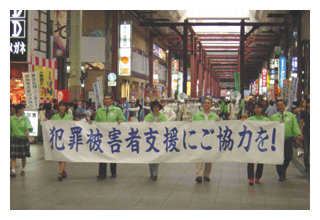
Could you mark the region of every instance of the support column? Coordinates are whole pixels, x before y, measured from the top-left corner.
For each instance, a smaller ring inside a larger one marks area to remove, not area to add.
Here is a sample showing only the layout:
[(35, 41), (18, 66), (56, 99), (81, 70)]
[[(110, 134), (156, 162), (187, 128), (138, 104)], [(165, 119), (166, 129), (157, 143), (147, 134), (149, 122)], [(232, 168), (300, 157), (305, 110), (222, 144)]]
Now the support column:
[(152, 88), (153, 88), (153, 67), (154, 55), (153, 51), (154, 37), (153, 33), (150, 32), (149, 47), (149, 87)]
[(205, 88), (204, 92), (204, 96), (206, 96), (207, 92), (208, 84), (207, 71), (205, 68), (204, 73), (204, 79), (205, 83), (204, 90)]
[(199, 87), (198, 98), (202, 98), (203, 88), (203, 82), (204, 78), (203, 74), (204, 76), (203, 71), (203, 67), (202, 63), (199, 63)]
[[(117, 75), (115, 76), (118, 76), (118, 38), (118, 32), (119, 27), (118, 22), (118, 11), (116, 10), (114, 11), (112, 11), (112, 59), (111, 72), (115, 73)], [(117, 86), (112, 87), (112, 93), (115, 94), (116, 94), (118, 100), (121, 100), (121, 90), (120, 79), (121, 78), (117, 77), (117, 81)]]
[(240, 89), (241, 97), (244, 97), (244, 87), (245, 81), (244, 64), (244, 46), (245, 34), (244, 32), (245, 28), (244, 24), (244, 20), (242, 18), (241, 22), (241, 26), (240, 43), (240, 74), (239, 72), (240, 80)]
[(193, 42), (193, 49), (190, 58), (190, 64), (191, 62), (190, 69), (191, 87), (191, 97), (193, 98), (197, 97), (197, 63), (197, 58), (196, 53), (197, 55), (196, 47), (197, 49), (196, 45), (197, 41), (192, 37), (191, 41)]
[(172, 85), (172, 52), (173, 51), (169, 50), (168, 55), (168, 73), (167, 71), (168, 75), (168, 98), (171, 97)]
[(70, 19), (70, 53), (69, 51), (70, 57), (70, 87), (69, 96), (70, 100), (78, 99), (80, 102), (81, 98), (80, 94), (81, 92), (80, 80), (81, 74), (81, 47), (82, 25), (82, 11), (80, 10), (71, 10)]
[[(298, 58), (298, 74), (297, 74), (299, 78), (298, 82), (297, 95), (297, 99), (298, 101), (302, 99), (302, 77), (303, 79), (302, 70), (302, 50), (301, 33), (301, 11), (299, 11), (297, 18), (297, 36), (297, 40)], [(289, 72), (289, 69), (287, 69), (287, 72)]]
[[(188, 53), (187, 49), (188, 45), (188, 39), (187, 24), (185, 24), (183, 27), (183, 92), (186, 93), (187, 93), (187, 75), (188, 57)], [(186, 23), (186, 19), (185, 22)]]

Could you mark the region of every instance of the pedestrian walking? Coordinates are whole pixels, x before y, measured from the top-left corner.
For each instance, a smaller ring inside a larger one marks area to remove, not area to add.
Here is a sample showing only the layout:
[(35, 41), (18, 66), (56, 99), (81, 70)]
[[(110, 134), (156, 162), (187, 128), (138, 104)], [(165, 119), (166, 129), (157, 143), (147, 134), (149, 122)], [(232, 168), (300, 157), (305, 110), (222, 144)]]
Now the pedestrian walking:
[(309, 160), (310, 152), (310, 100), (309, 98), (306, 102), (306, 107), (307, 107), (305, 111), (301, 112), (300, 121), (300, 130), (303, 134), (301, 137), (302, 141), (303, 139), (304, 153), (304, 160), (305, 172), (310, 172), (310, 158)]
[(28, 139), (29, 135), (29, 131), (30, 132), (34, 131), (27, 116), (24, 115), (24, 111), (25, 107), (23, 104), (19, 104), (17, 105), (16, 106), (16, 114), (10, 117), (10, 151), (11, 167), (11, 171), (10, 176), (12, 177), (16, 177), (16, 170), (15, 172), (16, 160), (17, 158), (21, 158), (22, 164), (22, 168), (21, 175), (24, 176), (25, 174), (26, 159), (27, 157), (31, 157), (30, 150), (30, 144)]

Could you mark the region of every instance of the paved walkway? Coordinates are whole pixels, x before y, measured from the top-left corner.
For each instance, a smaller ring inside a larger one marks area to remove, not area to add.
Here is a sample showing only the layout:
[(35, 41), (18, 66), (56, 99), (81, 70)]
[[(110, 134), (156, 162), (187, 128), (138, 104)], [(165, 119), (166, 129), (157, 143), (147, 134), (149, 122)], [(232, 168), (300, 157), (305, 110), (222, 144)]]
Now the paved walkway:
[[(39, 144), (31, 145), (31, 158), (27, 160), (26, 173), (25, 177), (20, 176), (21, 164), (17, 159), (17, 178), (10, 178), (10, 210), (17, 210), (104, 210), (115, 210), (128, 209), (143, 210), (147, 209), (154, 210), (158, 209), (165, 210), (185, 210), (189, 209), (196, 210), (239, 210), (243, 209), (248, 210), (310, 210), (310, 185), (309, 180), (302, 176), (298, 169), (291, 163), (287, 171), (287, 179), (283, 182), (278, 181), (275, 165), (265, 165), (260, 185), (248, 186), (247, 173), (247, 165), (243, 163), (214, 163), (210, 177), (212, 181), (199, 184), (195, 183), (195, 164), (160, 164), (158, 180), (153, 182), (149, 177), (149, 167), (145, 164), (118, 164), (116, 179), (110, 177), (110, 171), (106, 180), (97, 180), (98, 164), (88, 163), (67, 163), (66, 169), (69, 176), (60, 183), (57, 178), (59, 171), (58, 162), (44, 160), (43, 146)], [(302, 164), (302, 158), (294, 157), (297, 162)]]

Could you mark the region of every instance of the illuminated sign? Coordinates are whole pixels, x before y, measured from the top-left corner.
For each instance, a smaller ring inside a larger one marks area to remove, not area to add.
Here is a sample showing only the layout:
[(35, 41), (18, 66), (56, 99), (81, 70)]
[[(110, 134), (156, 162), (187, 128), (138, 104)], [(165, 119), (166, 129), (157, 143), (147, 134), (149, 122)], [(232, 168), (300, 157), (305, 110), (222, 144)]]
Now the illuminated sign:
[(279, 87), (282, 91), (283, 84), (283, 80), (287, 79), (286, 78), (286, 58), (283, 56), (280, 57), (279, 73)]
[(160, 47), (154, 44), (153, 45), (153, 51), (154, 55), (158, 56), (160, 58), (165, 61), (166, 61), (166, 51), (162, 50)]
[(26, 111), (25, 109), (24, 113), (28, 118), (33, 129), (33, 131), (28, 133), (31, 136), (38, 136), (38, 111)]
[(118, 56), (118, 63), (119, 63), (118, 67), (119, 75), (122, 76), (130, 76), (131, 74), (131, 37), (132, 33), (131, 28), (132, 28), (131, 21), (122, 21), (121, 23), (120, 21), (120, 26), (119, 30), (120, 32)]
[(16, 61), (27, 62), (28, 60), (28, 52), (29, 48), (28, 48), (27, 27), (27, 10), (10, 10), (10, 61)]
[(262, 87), (267, 87), (267, 69), (266, 68), (262, 68)]
[(298, 71), (297, 68), (298, 64), (297, 61), (297, 57), (291, 57), (291, 71), (293, 72), (297, 72)]

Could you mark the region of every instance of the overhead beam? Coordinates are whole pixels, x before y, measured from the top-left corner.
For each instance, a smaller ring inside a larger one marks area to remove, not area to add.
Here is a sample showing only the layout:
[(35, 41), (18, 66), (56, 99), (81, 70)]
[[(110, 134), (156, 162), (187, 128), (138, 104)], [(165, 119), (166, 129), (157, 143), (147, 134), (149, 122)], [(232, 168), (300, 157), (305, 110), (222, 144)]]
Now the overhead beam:
[(168, 26), (177, 33), (181, 40), (181, 42), (184, 38), (182, 34), (177, 30), (176, 26)]
[[(275, 27), (288, 26), (291, 24), (287, 23), (273, 23), (255, 22), (250, 22), (242, 24), (243, 23), (237, 22), (229, 22), (231, 23), (225, 22), (218, 22), (214, 23), (212, 22), (194, 23), (188, 22), (188, 26), (242, 26), (240, 25), (247, 26), (264, 26)], [(138, 24), (140, 25), (139, 26), (143, 26), (162, 27), (179, 26), (183, 26), (186, 24), (183, 22), (176, 22), (156, 23), (142, 22)]]

